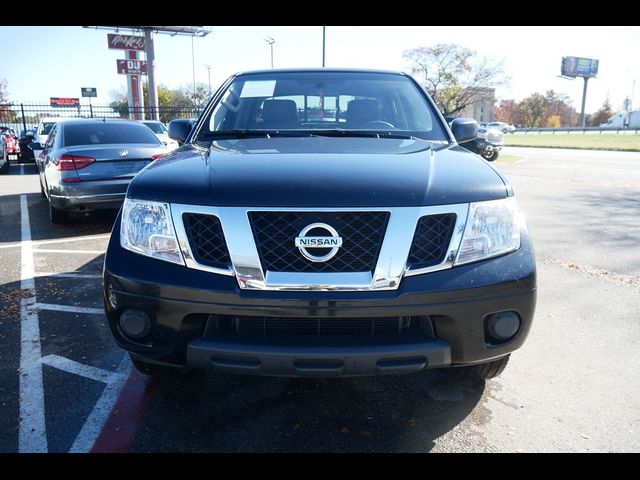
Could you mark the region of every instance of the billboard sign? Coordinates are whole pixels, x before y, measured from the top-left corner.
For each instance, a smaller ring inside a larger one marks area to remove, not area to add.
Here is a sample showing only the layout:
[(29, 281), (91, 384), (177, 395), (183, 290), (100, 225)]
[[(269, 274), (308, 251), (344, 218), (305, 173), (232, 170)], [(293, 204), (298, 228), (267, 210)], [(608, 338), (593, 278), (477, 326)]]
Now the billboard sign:
[(80, 98), (56, 97), (50, 97), (50, 105), (53, 107), (80, 107)]
[(563, 57), (562, 60), (561, 74), (564, 76), (573, 77), (594, 77), (598, 74), (599, 60), (579, 57)]
[(118, 74), (137, 75), (147, 75), (147, 62), (142, 60), (122, 59), (117, 59), (117, 68)]
[(90, 87), (81, 87), (82, 98), (83, 97), (97, 97), (97, 92), (96, 88)]
[(143, 51), (145, 47), (145, 38), (142, 36), (125, 35), (115, 34), (108, 34), (108, 48), (113, 49), (134, 50), (139, 51)]

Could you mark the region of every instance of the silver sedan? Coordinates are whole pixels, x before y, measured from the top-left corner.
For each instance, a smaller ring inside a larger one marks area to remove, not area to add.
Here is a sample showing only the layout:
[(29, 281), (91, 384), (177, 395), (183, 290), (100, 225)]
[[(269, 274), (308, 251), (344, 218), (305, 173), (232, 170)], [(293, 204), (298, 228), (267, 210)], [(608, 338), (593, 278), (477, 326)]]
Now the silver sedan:
[(36, 158), (40, 179), (41, 193), (49, 202), (50, 221), (54, 223), (65, 223), (71, 211), (88, 211), (98, 209), (116, 209), (120, 207), (124, 199), (128, 186), (133, 177), (150, 162), (169, 153), (168, 148), (143, 124), (126, 120), (78, 119), (58, 122), (52, 130), (41, 154)]

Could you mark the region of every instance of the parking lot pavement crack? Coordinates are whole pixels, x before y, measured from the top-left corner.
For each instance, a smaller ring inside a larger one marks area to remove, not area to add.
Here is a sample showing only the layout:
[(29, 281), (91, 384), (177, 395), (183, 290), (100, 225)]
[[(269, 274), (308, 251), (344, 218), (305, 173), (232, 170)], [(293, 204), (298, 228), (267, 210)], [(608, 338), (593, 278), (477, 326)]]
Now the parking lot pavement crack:
[(558, 259), (551, 257), (545, 257), (541, 259), (543, 263), (547, 264), (558, 265), (567, 269), (576, 271), (593, 278), (598, 278), (612, 284), (629, 287), (640, 291), (640, 276), (617, 274), (588, 265), (582, 265), (571, 262), (564, 262)]

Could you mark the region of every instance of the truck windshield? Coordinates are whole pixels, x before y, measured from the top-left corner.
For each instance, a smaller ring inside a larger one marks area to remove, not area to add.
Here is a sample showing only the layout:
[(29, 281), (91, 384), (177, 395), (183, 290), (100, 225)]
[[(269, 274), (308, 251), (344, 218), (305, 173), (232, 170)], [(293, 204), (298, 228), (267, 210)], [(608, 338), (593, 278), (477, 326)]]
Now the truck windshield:
[(196, 142), (222, 136), (227, 132), (230, 136), (250, 133), (273, 132), (290, 135), (316, 133), (321, 135), (336, 133), (345, 136), (379, 133), (390, 138), (413, 137), (434, 141), (448, 142), (448, 138), (433, 108), (413, 81), (406, 76), (391, 73), (359, 72), (311, 71), (307, 72), (273, 72), (238, 75), (225, 89), (195, 138)]

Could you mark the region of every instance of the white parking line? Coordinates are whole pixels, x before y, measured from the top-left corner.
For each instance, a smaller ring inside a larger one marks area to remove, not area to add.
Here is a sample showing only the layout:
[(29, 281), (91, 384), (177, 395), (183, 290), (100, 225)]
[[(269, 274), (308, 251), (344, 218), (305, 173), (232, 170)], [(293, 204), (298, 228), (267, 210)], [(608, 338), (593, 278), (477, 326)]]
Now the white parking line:
[(108, 384), (119, 379), (124, 374), (80, 363), (58, 355), (51, 354), (42, 358), (42, 363), (63, 371), (88, 378), (96, 381)]
[[(50, 240), (45, 240), (33, 241), (32, 245), (36, 246), (52, 244), (61, 243), (65, 243), (78, 241), (91, 240), (97, 239), (106, 238), (110, 237), (110, 234), (98, 234), (96, 235), (89, 235), (66, 238)], [(21, 242), (15, 242), (7, 244), (3, 245), (0, 245), (0, 249), (21, 247)]]
[(90, 451), (99, 435), (128, 377), (131, 368), (131, 364), (128, 355), (125, 354), (118, 368), (118, 373), (122, 375), (116, 378), (105, 387), (101, 396), (98, 400), (70, 449), (69, 453), (85, 453)]
[(70, 273), (66, 273), (44, 272), (39, 272), (34, 275), (37, 277), (49, 277), (68, 278), (72, 278), (95, 279), (101, 279), (103, 275), (97, 274), (92, 274)]
[(105, 253), (105, 250), (76, 250), (54, 249), (42, 249), (37, 248), (33, 249), (33, 253), (53, 253), (76, 254), (101, 254)]
[(97, 314), (104, 315), (104, 308), (99, 308), (83, 307), (68, 305), (50, 304), (42, 303), (36, 303), (32, 305), (32, 309), (41, 310), (57, 311), (74, 313)]
[(20, 411), (18, 452), (48, 452), (48, 447), (46, 429), (43, 381), (41, 360), (41, 347), (38, 314), (32, 307), (37, 304), (34, 277), (34, 261), (32, 251), (27, 195), (20, 195), (21, 219), (21, 238), (22, 242), (21, 257), (21, 289), (29, 294), (23, 295), (20, 302), (21, 339), (20, 362), (19, 393)]

